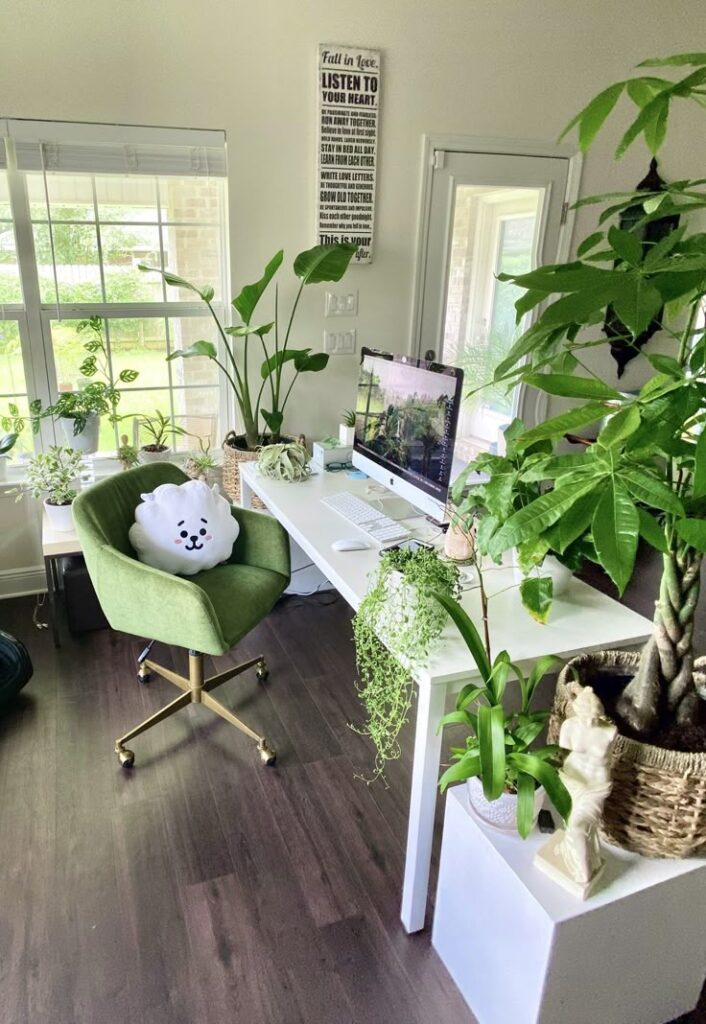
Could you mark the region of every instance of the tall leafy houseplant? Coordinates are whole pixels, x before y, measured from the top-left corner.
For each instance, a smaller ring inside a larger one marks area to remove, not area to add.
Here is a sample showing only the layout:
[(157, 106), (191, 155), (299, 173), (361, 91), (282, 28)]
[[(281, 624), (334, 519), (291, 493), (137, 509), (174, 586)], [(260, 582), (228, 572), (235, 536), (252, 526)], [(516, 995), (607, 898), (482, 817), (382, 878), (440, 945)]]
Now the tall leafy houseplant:
[[(273, 441), (279, 440), (286, 406), (295, 382), (301, 373), (322, 371), (328, 363), (328, 355), (308, 348), (292, 348), (290, 342), (295, 316), (305, 286), (341, 280), (357, 248), (353, 244), (319, 245), (299, 254), (294, 261), (293, 270), (300, 283), (285, 324), (280, 323), (277, 284), (275, 288), (273, 320), (263, 323), (254, 322), (255, 311), (261, 299), (283, 262), (283, 250), (278, 251), (268, 263), (260, 280), (243, 288), (232, 304), (241, 321), (238, 326), (224, 327), (213, 307), (214, 289), (209, 286), (201, 288), (168, 271), (141, 265), (140, 270), (159, 272), (167, 284), (193, 291), (204, 301), (214, 321), (222, 344), (225, 362), (220, 361), (218, 346), (209, 340), (198, 340), (188, 348), (171, 353), (167, 359), (206, 357), (217, 364), (231, 387), (242, 418), (247, 448), (255, 449), (268, 431)], [(253, 383), (250, 373), (250, 344), (253, 337), (258, 339), (261, 356), (258, 381)], [(294, 374), (288, 384), (285, 376), (285, 366), (292, 363)]]
[[(576, 260), (517, 275), (499, 275), (525, 290), (516, 304), (518, 318), (543, 303), (541, 313), (495, 371), (494, 382), (523, 383), (553, 395), (578, 401), (575, 407), (513, 438), (517, 450), (526, 452), (540, 442), (559, 442), (565, 434), (601, 422), (596, 441), (578, 454), (547, 454), (543, 469), (545, 492), (514, 513), (495, 532), (488, 547), (493, 555), (517, 545), (546, 545), (565, 553), (581, 537), (593, 547), (593, 556), (622, 593), (632, 576), (639, 537), (662, 554), (663, 570), (652, 636), (643, 649), (637, 674), (624, 691), (617, 708), (633, 732), (658, 742), (670, 722), (695, 723), (704, 709), (694, 679), (693, 629), (706, 536), (706, 343), (702, 313), (706, 291), (706, 234), (690, 229), (692, 216), (706, 207), (705, 179), (673, 181), (660, 191), (619, 192), (582, 199), (580, 204), (603, 204), (597, 227), (578, 247)], [(577, 126), (581, 148), (587, 150), (622, 97), (632, 102), (635, 115), (616, 149), (617, 159), (640, 137), (653, 155), (662, 151), (674, 102), (685, 101), (706, 105), (706, 53), (695, 53), (645, 61), (640, 67), (676, 71), (676, 81), (652, 70), (606, 88), (575, 117), (565, 131)], [(609, 348), (600, 330), (611, 308), (624, 326), (624, 342), (632, 346), (657, 316), (669, 354), (642, 354), (650, 378), (636, 395), (622, 395), (613, 382), (590, 369), (585, 357), (594, 346)], [(678, 215), (681, 225), (657, 243), (644, 241), (642, 231), (655, 219)], [(628, 231), (611, 222), (627, 209), (640, 212)]]

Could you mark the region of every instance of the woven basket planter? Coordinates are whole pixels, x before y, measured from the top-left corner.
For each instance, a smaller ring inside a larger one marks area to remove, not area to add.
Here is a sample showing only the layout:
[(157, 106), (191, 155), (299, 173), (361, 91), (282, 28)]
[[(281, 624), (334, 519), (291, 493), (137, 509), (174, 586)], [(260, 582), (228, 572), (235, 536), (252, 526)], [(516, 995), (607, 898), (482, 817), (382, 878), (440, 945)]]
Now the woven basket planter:
[[(233, 440), (240, 440), (232, 430), (225, 438), (222, 446), (223, 454), (223, 490), (233, 503), (239, 505), (241, 504), (240, 463), (256, 461), (258, 457), (258, 452), (244, 447), (235, 447), (229, 442)], [(265, 509), (264, 505), (258, 497), (253, 495), (252, 504), (254, 508)]]
[[(682, 858), (695, 854), (706, 841), (706, 753), (683, 753), (645, 744), (618, 734), (612, 752), (613, 787), (604, 807), (602, 830), (605, 840), (649, 857)], [(559, 676), (549, 728), (549, 742), (557, 742), (560, 728), (566, 716), (567, 706), (575, 694), (574, 668), (582, 685), (590, 685), (597, 676), (601, 677), (604, 691), (607, 676), (625, 677), (633, 675), (639, 662), (639, 652), (605, 651), (573, 658), (564, 668)], [(696, 669), (706, 670), (706, 657), (696, 661)]]

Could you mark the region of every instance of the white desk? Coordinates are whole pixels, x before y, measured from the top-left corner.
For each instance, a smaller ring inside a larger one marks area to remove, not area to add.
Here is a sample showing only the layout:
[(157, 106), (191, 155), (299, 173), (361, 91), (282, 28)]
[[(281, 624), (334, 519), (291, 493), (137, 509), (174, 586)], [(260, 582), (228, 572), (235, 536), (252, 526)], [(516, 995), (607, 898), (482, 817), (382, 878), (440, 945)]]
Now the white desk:
[[(563, 598), (555, 600), (548, 624), (543, 626), (535, 622), (522, 607), (512, 568), (489, 569), (485, 580), (490, 599), (490, 632), (494, 653), (507, 648), (514, 660), (527, 667), (542, 655), (552, 653), (567, 658), (581, 652), (610, 647), (623, 647), (642, 642), (651, 634), (651, 622), (574, 578)], [(414, 675), (419, 688), (406, 859), (401, 916), (408, 933), (424, 928), (442, 739), (437, 730), (448, 693), (454, 693), (478, 673), (470, 654), (450, 622), (426, 665)], [(371, 500), (366, 491), (368, 481), (348, 478), (344, 473), (323, 473), (297, 484), (264, 479), (257, 472), (256, 462), (241, 464), (242, 502), (247, 507), (255, 493), (355, 610), (368, 589), (368, 576), (377, 566), (379, 551), (335, 552), (331, 547), (333, 540), (356, 535), (361, 531), (320, 502), (323, 496), (345, 490)], [(474, 621), (480, 622), (480, 603), (477, 589), (464, 594), (463, 605)], [(422, 519), (409, 522), (418, 526)]]

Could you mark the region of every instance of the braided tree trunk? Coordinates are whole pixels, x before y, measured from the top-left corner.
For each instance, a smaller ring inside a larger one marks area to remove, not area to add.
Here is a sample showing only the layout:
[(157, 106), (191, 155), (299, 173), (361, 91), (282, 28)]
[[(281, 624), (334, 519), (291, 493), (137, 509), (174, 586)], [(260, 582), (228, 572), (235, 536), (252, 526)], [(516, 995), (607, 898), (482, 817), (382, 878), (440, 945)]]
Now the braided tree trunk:
[(698, 713), (699, 697), (695, 688), (693, 671), (694, 665), (693, 643), (694, 617), (699, 595), (702, 555), (689, 548), (663, 554), (663, 571), (654, 619), (654, 632), (642, 651), (638, 672), (624, 691), (618, 704), (618, 711), (629, 726), (641, 735), (648, 735), (665, 715), (681, 724), (693, 721)]

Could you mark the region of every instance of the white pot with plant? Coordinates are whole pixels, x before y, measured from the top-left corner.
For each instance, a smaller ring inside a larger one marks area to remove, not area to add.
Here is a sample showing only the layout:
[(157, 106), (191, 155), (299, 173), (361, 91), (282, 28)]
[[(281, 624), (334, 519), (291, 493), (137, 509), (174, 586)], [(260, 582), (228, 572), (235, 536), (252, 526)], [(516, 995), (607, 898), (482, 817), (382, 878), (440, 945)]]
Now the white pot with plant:
[(216, 482), (220, 484), (215, 478), (219, 473), (220, 468), (210, 449), (210, 438), (198, 438), (199, 452), (191, 455), (184, 464), (184, 470), (191, 479), (199, 479), (210, 484)]
[(52, 446), (47, 452), (34, 455), (28, 462), (26, 484), (18, 493), (18, 501), (26, 492), (38, 499), (42, 499), (51, 527), (58, 532), (70, 532), (73, 528), (72, 503), (78, 492), (80, 470), (82, 458), (81, 453), (67, 447)]
[(339, 440), (341, 445), (352, 448), (355, 438), (356, 414), (354, 410), (348, 410), (343, 413), (339, 429)]
[[(536, 743), (549, 718), (549, 710), (532, 710), (533, 698), (537, 687), (546, 674), (556, 669), (562, 661), (551, 654), (539, 659), (527, 677), (504, 650), (491, 663), (487, 641), (482, 640), (474, 624), (457, 601), (442, 594), (435, 594), (437, 600), (455, 623), (479, 671), (480, 680), (467, 683), (459, 693), (455, 709), (442, 719), (441, 725), (463, 725), (470, 729), (464, 745), (452, 748), (453, 763), (443, 774), (439, 783), (442, 793), (450, 783), (467, 780), (470, 803), (477, 815), (487, 823), (506, 830), (517, 830), (524, 839), (533, 829), (546, 794), (565, 822), (571, 810), (571, 798), (559, 774), (561, 757), (559, 746)], [(506, 699), (507, 685), (513, 675), (519, 688), (520, 701), (517, 710), (511, 710)]]
[(173, 457), (173, 453), (167, 442), (170, 437), (181, 436), (189, 436), (189, 432), (171, 421), (170, 417), (163, 415), (160, 410), (156, 410), (152, 416), (141, 414), (133, 417), (136, 439), (143, 433), (149, 439), (147, 444), (143, 445), (139, 448), (138, 457), (141, 463), (168, 461)]
[(370, 738), (375, 749), (374, 779), (384, 777), (386, 763), (401, 756), (398, 737), (410, 710), (413, 688), (412, 672), (416, 666), (425, 662), (434, 643), (440, 636), (448, 617), (431, 596), (432, 591), (455, 597), (459, 592), (459, 570), (455, 564), (442, 560), (434, 549), (421, 547), (416, 550), (394, 548), (383, 552), (370, 588), (352, 621), (359, 678), (359, 695), (366, 717), (364, 725), (356, 730)]

